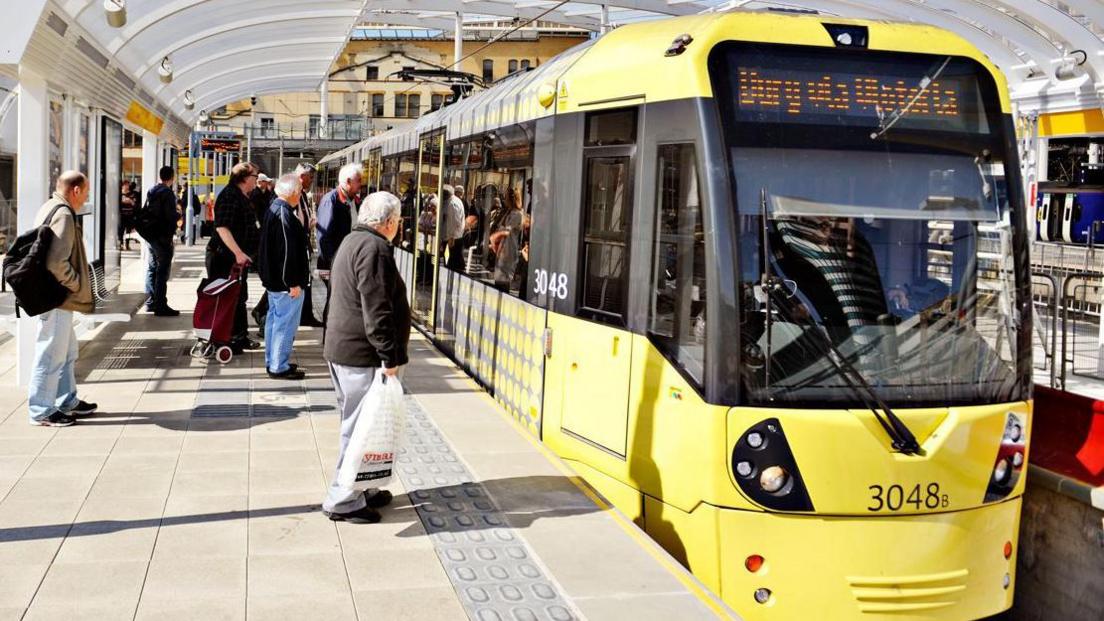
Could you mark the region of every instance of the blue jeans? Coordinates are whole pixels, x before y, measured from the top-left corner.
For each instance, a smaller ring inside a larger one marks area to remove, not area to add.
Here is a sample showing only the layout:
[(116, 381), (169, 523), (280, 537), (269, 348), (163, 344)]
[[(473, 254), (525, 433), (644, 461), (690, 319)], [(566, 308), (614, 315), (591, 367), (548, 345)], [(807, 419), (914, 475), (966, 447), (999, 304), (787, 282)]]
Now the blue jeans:
[(145, 287), (148, 296), (147, 309), (154, 310), (167, 308), (167, 283), (169, 279), (174, 252), (173, 239), (171, 237), (161, 240), (149, 241), (149, 261), (147, 267), (147, 271)]
[(265, 351), (266, 367), (269, 372), (280, 373), (288, 370), (293, 343), (299, 323), (304, 300), (305, 288), (298, 297), (292, 298), (288, 292), (268, 291), (269, 306), (265, 324)]
[(31, 420), (41, 420), (56, 412), (67, 412), (78, 404), (74, 366), (78, 356), (78, 341), (74, 331), (72, 311), (56, 309), (35, 317), (37, 332), (34, 360), (29, 385), (29, 411)]

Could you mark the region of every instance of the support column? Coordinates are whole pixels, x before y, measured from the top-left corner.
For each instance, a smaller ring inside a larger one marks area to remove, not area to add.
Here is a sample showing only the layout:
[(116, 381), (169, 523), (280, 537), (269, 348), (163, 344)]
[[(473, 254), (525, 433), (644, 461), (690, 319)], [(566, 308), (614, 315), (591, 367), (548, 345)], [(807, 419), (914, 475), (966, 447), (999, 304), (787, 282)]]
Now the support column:
[(319, 138), (324, 138), (328, 137), (328, 130), (327, 132), (329, 104), (328, 99), (329, 95), (328, 80), (328, 75), (322, 83), (320, 93), (321, 91), (320, 113)]
[[(148, 191), (161, 181), (158, 175), (160, 166), (161, 152), (157, 135), (147, 130), (142, 130), (142, 182), (141, 195), (143, 202)], [(149, 253), (148, 244), (141, 242), (141, 257), (142, 265), (148, 265), (149, 259)]]
[(452, 67), (453, 71), (460, 71), (461, 60), (463, 53), (463, 12), (455, 12), (454, 39), (454, 61)]
[(601, 5), (601, 10), (600, 33), (604, 34), (610, 30), (609, 15), (609, 10), (606, 4)]
[[(24, 232), (33, 228), (36, 213), (52, 192), (52, 188), (47, 188), (49, 181), (47, 147), (49, 143), (48, 130), (48, 92), (45, 78), (20, 65), (19, 74), (19, 83), (17, 145), (17, 232)], [(28, 385), (33, 361), (36, 330), (34, 319), (24, 316), (18, 320), (17, 336), (16, 379), (21, 388)]]

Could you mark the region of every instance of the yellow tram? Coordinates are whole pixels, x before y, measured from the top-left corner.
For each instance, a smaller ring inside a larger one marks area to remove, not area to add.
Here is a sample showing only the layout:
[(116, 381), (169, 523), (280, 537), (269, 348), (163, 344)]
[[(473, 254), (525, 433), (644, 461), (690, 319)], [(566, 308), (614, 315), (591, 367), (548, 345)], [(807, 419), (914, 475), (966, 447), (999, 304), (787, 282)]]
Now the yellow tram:
[[(766, 12), (733, 12), (627, 25), (482, 92), (332, 156), (331, 164), (363, 161), (369, 185), (401, 196), (406, 217), (396, 248), (419, 325), (523, 424), (744, 617), (751, 619), (971, 619), (994, 614), (1012, 605), (1018, 523), (1031, 418), (1028, 266), (1020, 172), (1005, 80), (987, 58), (961, 38), (933, 27)], [(464, 190), (460, 204), (433, 200), (446, 184)], [(463, 210), (463, 229), (448, 220)]]

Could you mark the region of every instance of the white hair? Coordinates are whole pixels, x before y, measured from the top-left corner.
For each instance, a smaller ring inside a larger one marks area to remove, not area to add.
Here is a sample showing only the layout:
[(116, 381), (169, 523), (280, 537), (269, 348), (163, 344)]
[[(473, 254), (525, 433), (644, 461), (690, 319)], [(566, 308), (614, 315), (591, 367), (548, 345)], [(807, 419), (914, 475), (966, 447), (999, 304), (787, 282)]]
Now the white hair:
[(355, 176), (362, 174), (362, 166), (357, 163), (350, 163), (341, 167), (338, 174), (338, 180), (339, 184), (345, 184)]
[(315, 167), (307, 163), (301, 163), (296, 166), (295, 172), (296, 175), (301, 175), (306, 174), (313, 175), (315, 172)]
[(385, 191), (379, 191), (368, 195), (361, 204), (358, 214), (358, 224), (366, 226), (378, 226), (383, 224), (393, 217), (399, 217), (401, 213), (401, 202), (397, 196)]
[(302, 184), (299, 175), (295, 173), (289, 173), (281, 176), (276, 182), (274, 191), (277, 197), (285, 199), (301, 192), (302, 188)]

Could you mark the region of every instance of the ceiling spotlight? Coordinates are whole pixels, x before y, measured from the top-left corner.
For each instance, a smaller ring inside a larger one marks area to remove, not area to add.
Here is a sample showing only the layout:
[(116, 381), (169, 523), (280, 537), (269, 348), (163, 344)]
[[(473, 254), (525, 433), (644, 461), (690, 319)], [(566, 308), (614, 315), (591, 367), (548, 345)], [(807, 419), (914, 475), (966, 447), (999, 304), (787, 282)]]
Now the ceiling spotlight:
[(199, 119), (201, 123), (205, 123), (207, 122), (209, 117), (208, 116), (207, 112), (205, 110), (201, 110), (199, 114)]
[(159, 66), (158, 71), (161, 82), (167, 84), (171, 82), (173, 78), (173, 67), (171, 62), (167, 56), (162, 59), (162, 60)]
[(190, 110), (194, 109), (196, 101), (194, 96), (191, 90), (186, 90), (183, 95), (183, 101), (186, 109)]
[(125, 4), (125, 0), (104, 0), (103, 5), (107, 22), (111, 27), (120, 28), (126, 25), (127, 20)]

